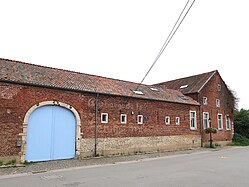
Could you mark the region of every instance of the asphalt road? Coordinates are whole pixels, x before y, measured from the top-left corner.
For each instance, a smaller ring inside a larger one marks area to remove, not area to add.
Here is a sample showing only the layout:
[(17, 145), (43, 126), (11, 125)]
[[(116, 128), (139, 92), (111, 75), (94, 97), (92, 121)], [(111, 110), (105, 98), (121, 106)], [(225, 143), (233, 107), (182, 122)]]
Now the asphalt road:
[(20, 174), (16, 175), (0, 176), (0, 187), (25, 187), (34, 186), (41, 187), (60, 186), (64, 187), (91, 186), (106, 186), (110, 187), (115, 186), (151, 186), (155, 187), (157, 186), (196, 187), (194, 186), (203, 187), (210, 186), (241, 187), (239, 186), (248, 187), (249, 185), (249, 147), (237, 147), (215, 151), (207, 151), (191, 153), (144, 160), (122, 163), (97, 166), (91, 166), (52, 171), (44, 173), (32, 174)]

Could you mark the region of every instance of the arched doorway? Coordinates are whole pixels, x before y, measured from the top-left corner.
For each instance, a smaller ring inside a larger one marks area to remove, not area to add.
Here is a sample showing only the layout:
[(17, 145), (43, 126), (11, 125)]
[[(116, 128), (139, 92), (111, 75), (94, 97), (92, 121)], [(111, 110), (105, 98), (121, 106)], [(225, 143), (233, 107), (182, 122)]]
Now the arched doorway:
[(73, 158), (79, 156), (80, 150), (81, 131), (80, 130), (80, 119), (78, 114), (76, 110), (71, 106), (64, 103), (60, 103), (56, 101), (47, 101), (38, 104), (30, 108), (30, 110), (26, 113), (23, 125), (23, 133), (21, 134), (23, 142), (22, 146), (21, 157), (21, 162), (28, 161), (41, 161)]

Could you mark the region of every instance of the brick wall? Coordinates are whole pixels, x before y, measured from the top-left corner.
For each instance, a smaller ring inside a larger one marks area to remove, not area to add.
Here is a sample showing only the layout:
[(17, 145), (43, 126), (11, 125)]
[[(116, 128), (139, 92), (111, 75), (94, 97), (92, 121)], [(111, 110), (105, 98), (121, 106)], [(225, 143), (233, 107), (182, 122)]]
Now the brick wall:
[[(231, 141), (233, 136), (233, 127), (234, 113), (232, 103), (232, 98), (224, 82), (218, 73), (216, 73), (201, 91), (200, 96), (202, 107), (202, 111), (204, 112), (208, 112), (211, 119), (211, 126), (218, 129), (218, 122), (217, 115), (222, 113), (223, 128), (222, 130), (218, 130), (218, 133), (213, 136), (214, 141)], [(227, 130), (226, 127), (226, 115), (229, 115), (231, 122), (231, 130)], [(207, 105), (203, 105), (203, 97), (207, 97), (208, 99), (208, 103)], [(220, 107), (216, 107), (216, 99), (220, 99)], [(204, 135), (204, 141), (208, 142), (209, 138), (209, 135)], [(222, 85), (221, 86), (221, 91), (218, 91), (218, 84)]]
[[(185, 135), (200, 136), (199, 125), (197, 130), (190, 130), (190, 126), (189, 111), (192, 110), (199, 112), (199, 106), (194, 106), (182, 104), (156, 101), (106, 95), (100, 95), (98, 101), (99, 101), (98, 120), (99, 124), (98, 129), (98, 138), (114, 138), (137, 137), (170, 136), (185, 136)], [(83, 139), (90, 139), (94, 138), (95, 126), (95, 104), (96, 94), (84, 93), (63, 90), (21, 85), (0, 82), (0, 143), (0, 156), (9, 156), (18, 155), (20, 152), (20, 147), (16, 147), (17, 138), (19, 133), (22, 133), (22, 126), (26, 112), (33, 106), (40, 102), (49, 101), (57, 101), (69, 104), (76, 109), (80, 116), (83, 135), (82, 136)], [(101, 124), (101, 120), (100, 117), (101, 113), (108, 113), (109, 119), (107, 124)], [(137, 125), (137, 115), (142, 115), (147, 118), (142, 125)], [(120, 114), (127, 114), (127, 124), (120, 124)], [(171, 116), (171, 121), (170, 125), (165, 125), (165, 116)], [(175, 117), (180, 117), (180, 125), (175, 125)], [(198, 116), (197, 122), (199, 122), (199, 117)]]

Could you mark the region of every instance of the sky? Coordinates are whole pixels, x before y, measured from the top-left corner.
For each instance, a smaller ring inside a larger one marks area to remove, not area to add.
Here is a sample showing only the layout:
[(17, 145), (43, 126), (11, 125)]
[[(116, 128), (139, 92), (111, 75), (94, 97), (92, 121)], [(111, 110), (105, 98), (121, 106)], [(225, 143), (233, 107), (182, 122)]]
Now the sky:
[[(135, 82), (139, 83), (152, 64), (184, 6), (187, 0), (90, 0), (44, 0), (40, 1), (28, 0), (0, 0), (0, 57), (20, 61), (96, 75)], [(249, 14), (249, 0), (196, 0), (194, 5), (164, 52), (145, 80), (144, 84), (154, 84), (210, 71), (218, 70), (226, 84), (235, 91), (239, 100), (239, 108), (249, 109), (249, 100), (247, 83), (249, 55), (248, 51), (249, 45), (249, 26), (248, 22)]]

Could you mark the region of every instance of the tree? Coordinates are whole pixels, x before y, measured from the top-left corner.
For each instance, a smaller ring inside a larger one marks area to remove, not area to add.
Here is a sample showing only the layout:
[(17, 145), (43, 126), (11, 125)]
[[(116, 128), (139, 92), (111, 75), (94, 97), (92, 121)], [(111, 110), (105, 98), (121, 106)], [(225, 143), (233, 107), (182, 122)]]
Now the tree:
[(241, 110), (236, 112), (235, 114), (234, 125), (234, 129), (235, 133), (237, 133), (245, 137), (249, 138), (249, 110), (247, 110), (241, 109)]

